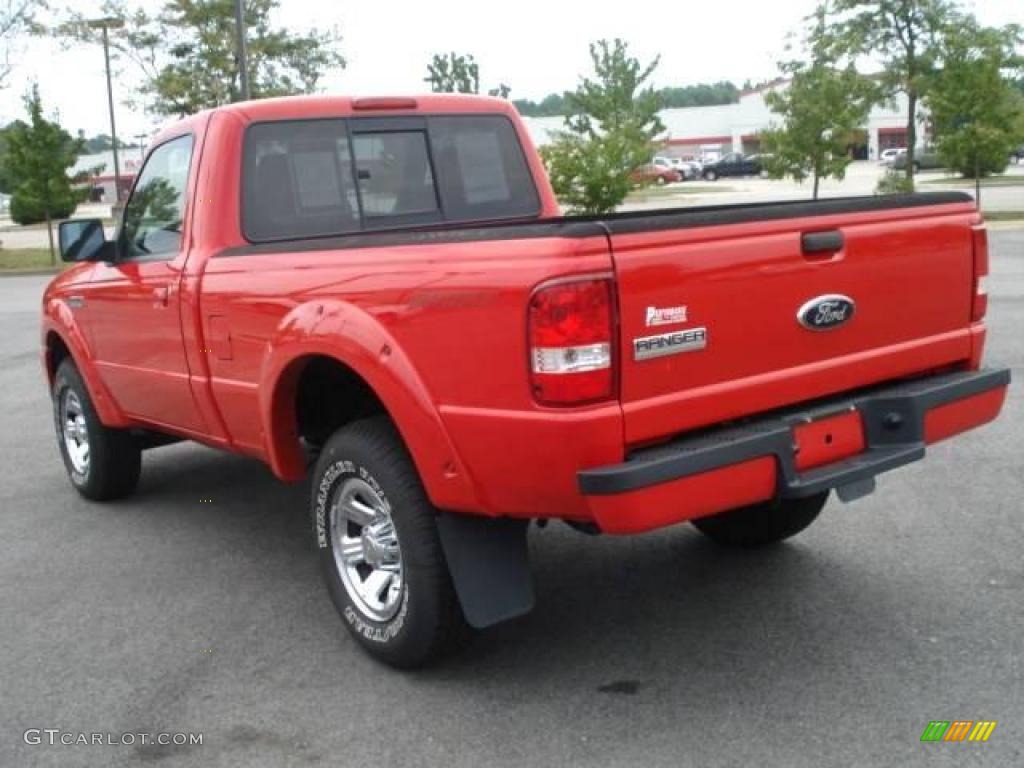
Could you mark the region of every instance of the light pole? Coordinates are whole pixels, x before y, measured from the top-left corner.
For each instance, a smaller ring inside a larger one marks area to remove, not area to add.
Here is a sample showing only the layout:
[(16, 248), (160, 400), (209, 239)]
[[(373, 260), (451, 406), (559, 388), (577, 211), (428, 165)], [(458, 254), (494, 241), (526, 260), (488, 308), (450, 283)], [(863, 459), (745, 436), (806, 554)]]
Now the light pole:
[(145, 155), (145, 141), (148, 137), (148, 133), (140, 133), (133, 136), (139, 143), (140, 157), (140, 161), (144, 159)]
[(85, 23), (92, 29), (101, 29), (104, 51), (106, 78), (114, 169), (116, 202), (120, 202), (121, 198), (120, 169), (117, 143), (110, 63), (109, 50), (109, 37), (108, 30), (113, 29), (121, 29), (124, 25), (124, 20), (116, 17), (107, 17), (89, 20)]
[(247, 65), (246, 33), (244, 15), (243, 0), (235, 0), (235, 8), (237, 43), (237, 54), (239, 74), (240, 96), (242, 101), (249, 100), (249, 87)]

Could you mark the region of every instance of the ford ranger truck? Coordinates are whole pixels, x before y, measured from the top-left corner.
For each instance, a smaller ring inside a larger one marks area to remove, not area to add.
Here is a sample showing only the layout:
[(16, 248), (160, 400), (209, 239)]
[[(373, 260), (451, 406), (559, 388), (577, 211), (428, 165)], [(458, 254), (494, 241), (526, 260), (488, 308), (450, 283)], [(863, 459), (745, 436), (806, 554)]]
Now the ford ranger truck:
[(847, 502), (872, 491), (878, 475), (924, 457), (928, 446), (996, 418), (1006, 395), (1009, 371), (983, 368), (988, 260), (986, 229), (970, 197), (957, 192), (704, 207), (563, 217), (523, 123), (507, 101), (472, 96), (432, 95), (412, 98), (295, 97), (236, 104), (201, 113), (164, 129), (153, 141), (112, 240), (97, 219), (61, 224), (61, 257), (75, 264), (54, 279), (42, 300), (42, 346), (60, 452), (73, 488), (90, 500), (126, 497), (138, 484), (143, 450), (187, 439), (260, 459), (284, 482), (309, 481), (313, 532), (330, 597), (355, 640), (377, 658), (399, 667), (424, 664), (480, 628), (526, 613), (535, 602), (525, 548), (528, 522), (558, 519), (586, 532), (629, 535), (687, 521), (722, 546), (767, 545), (798, 533), (818, 516), (831, 492)]

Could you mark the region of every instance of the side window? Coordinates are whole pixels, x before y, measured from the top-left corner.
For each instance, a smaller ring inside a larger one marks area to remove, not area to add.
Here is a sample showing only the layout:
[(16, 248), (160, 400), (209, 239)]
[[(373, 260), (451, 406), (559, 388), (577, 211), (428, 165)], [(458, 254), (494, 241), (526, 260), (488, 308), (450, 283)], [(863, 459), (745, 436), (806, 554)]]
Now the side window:
[(188, 177), (193, 144), (193, 136), (187, 135), (167, 142), (155, 149), (147, 159), (124, 211), (120, 240), (120, 258), (127, 260), (144, 260), (152, 258), (172, 259), (180, 250)]
[(342, 234), (359, 230), (359, 208), (352, 176), (352, 164), (345, 120), (328, 119), (311, 121), (285, 121), (254, 124), (247, 130), (244, 151), (242, 224), (246, 238), (255, 242)]
[(476, 220), (530, 216), (539, 212), (540, 202), (520, 142), (510, 121), (502, 116), (462, 116), (430, 118), (431, 140), (440, 179), (439, 185), (446, 218), (450, 220)]
[(369, 220), (380, 217), (433, 215), (439, 219), (439, 210), (434, 178), (430, 163), (426, 133), (421, 130), (399, 130), (384, 132), (355, 132), (352, 138), (363, 214)]

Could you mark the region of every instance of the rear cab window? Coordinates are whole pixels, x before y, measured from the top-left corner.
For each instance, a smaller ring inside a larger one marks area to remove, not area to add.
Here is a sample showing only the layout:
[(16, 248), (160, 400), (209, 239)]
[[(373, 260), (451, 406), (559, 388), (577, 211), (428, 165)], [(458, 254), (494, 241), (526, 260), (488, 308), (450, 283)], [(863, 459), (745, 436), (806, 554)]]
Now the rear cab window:
[(247, 128), (243, 151), (242, 226), (245, 237), (253, 243), (348, 234), (435, 223), (465, 223), (533, 217), (540, 212), (540, 201), (523, 151), (511, 121), (503, 115), (385, 117), (294, 120), (254, 123)]

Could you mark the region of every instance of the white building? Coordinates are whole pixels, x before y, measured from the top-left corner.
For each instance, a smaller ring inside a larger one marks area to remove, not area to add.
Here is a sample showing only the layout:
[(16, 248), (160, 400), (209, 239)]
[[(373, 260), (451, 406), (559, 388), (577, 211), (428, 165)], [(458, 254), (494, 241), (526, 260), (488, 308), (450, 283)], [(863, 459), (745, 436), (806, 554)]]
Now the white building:
[[(667, 155), (691, 158), (710, 159), (732, 151), (750, 154), (760, 151), (758, 133), (778, 121), (778, 116), (771, 112), (764, 100), (764, 92), (770, 88), (787, 88), (786, 81), (762, 88), (744, 92), (737, 103), (726, 105), (665, 109), (659, 115), (666, 128)], [(883, 149), (906, 147), (907, 99), (902, 93), (890, 105), (876, 106), (870, 113), (861, 135), (849, 147), (856, 157), (863, 159), (875, 159)], [(525, 120), (535, 144), (541, 146), (552, 141), (552, 133), (563, 128), (562, 117), (526, 118)], [(918, 147), (925, 143), (926, 131), (920, 126), (916, 134)]]
[[(91, 187), (89, 198), (91, 202), (115, 202), (117, 197), (115, 193), (113, 155), (112, 151), (104, 151), (96, 154), (81, 155), (69, 173), (73, 176), (85, 171), (90, 173), (89, 183)], [(127, 196), (135, 176), (141, 165), (141, 151), (137, 148), (125, 148), (119, 150), (118, 157), (120, 168), (120, 184), (123, 198)]]

